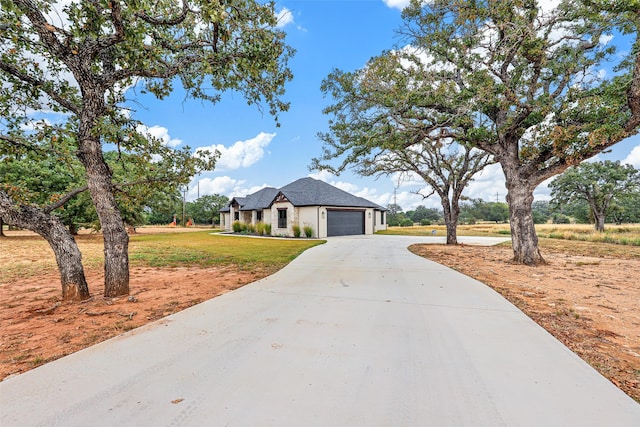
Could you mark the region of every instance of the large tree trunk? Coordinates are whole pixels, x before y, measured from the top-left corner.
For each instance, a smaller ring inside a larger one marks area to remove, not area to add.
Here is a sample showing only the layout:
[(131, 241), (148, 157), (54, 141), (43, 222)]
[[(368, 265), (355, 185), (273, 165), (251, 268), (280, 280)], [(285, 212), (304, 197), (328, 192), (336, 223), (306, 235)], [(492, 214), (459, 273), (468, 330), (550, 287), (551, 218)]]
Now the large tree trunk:
[(459, 212), (459, 206), (457, 201), (450, 202), (450, 200), (446, 197), (441, 197), (441, 204), (443, 208), (444, 213), (444, 217), (447, 233), (447, 245), (457, 245), (457, 227)]
[(1, 217), (0, 220), (0, 237), (5, 237), (4, 230), (4, 222)]
[(593, 211), (595, 222), (595, 230), (599, 232), (604, 232), (605, 226), (605, 219), (606, 217), (604, 213)]
[(62, 293), (63, 300), (69, 300), (78, 301), (88, 299), (90, 295), (83, 268), (80, 251), (75, 241), (64, 225), (58, 218), (35, 207), (30, 206), (16, 205), (6, 193), (0, 191), (0, 215), (7, 224), (13, 225), (33, 231), (45, 238), (54, 252), (61, 277)]
[(512, 244), (514, 255), (514, 262), (533, 266), (545, 263), (538, 246), (538, 239), (535, 228), (532, 211), (533, 193), (535, 186), (520, 178), (513, 172), (510, 173), (503, 165), (503, 170), (505, 173), (507, 192), (507, 200), (509, 207)]
[(89, 137), (82, 140), (78, 156), (84, 167), (87, 175), (87, 184), (100, 222), (104, 240), (105, 272), (105, 297), (114, 297), (129, 294), (129, 273), (128, 244), (129, 238), (115, 199), (111, 171), (103, 158), (100, 142)]

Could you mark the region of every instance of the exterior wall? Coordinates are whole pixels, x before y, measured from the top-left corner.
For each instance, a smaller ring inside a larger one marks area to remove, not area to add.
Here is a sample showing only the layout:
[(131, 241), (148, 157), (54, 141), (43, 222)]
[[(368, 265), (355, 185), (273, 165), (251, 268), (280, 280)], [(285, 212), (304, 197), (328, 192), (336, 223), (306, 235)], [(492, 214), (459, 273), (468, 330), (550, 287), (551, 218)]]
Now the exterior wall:
[[(222, 230), (229, 231), (233, 230), (233, 224), (235, 221), (235, 214), (238, 213), (239, 221), (254, 225), (258, 223), (257, 214), (258, 211), (237, 211), (232, 205), (229, 212), (222, 212), (220, 215), (220, 225)], [(267, 223), (272, 223), (271, 209), (264, 209), (262, 212), (262, 222)]]
[(387, 216), (385, 211), (374, 210), (375, 219), (374, 224), (374, 233), (378, 231), (385, 230), (387, 230)]
[(241, 214), (238, 210), (238, 206), (232, 205), (231, 204), (229, 213), (224, 215), (228, 215), (228, 220), (225, 224), (226, 230), (232, 230), (233, 223), (236, 221), (236, 213), (238, 216), (238, 221), (240, 218)]
[[(319, 237), (318, 229), (319, 227), (319, 208), (316, 206), (312, 206), (310, 207), (302, 207), (298, 208), (298, 223), (301, 229), (301, 235), (305, 237), (304, 230), (304, 226), (309, 226), (313, 229), (313, 233), (312, 237), (317, 238)], [(325, 234), (326, 237), (326, 231)]]
[(230, 220), (231, 216), (230, 212), (224, 212), (220, 213), (220, 226), (221, 230), (228, 231), (232, 230), (232, 221)]
[(272, 209), (263, 209), (262, 218), (262, 222), (264, 222), (266, 224), (271, 224), (272, 222), (271, 217), (272, 219), (271, 210)]
[(328, 215), (327, 214), (327, 208), (323, 206), (319, 206), (321, 207), (316, 207), (318, 214), (318, 228), (316, 237), (321, 238), (326, 238), (328, 233), (327, 220)]
[[(271, 210), (271, 214), (272, 236), (293, 236), (293, 232), (292, 227), (294, 219), (295, 211), (296, 210), (292, 204), (288, 202), (276, 202), (272, 204)], [(279, 222), (278, 211), (280, 209), (287, 209), (287, 224), (286, 228), (278, 228), (278, 220)]]
[(373, 209), (369, 208), (365, 210), (365, 234), (369, 235), (374, 233), (374, 215), (375, 213)]
[[(301, 229), (302, 236), (304, 236), (303, 228), (307, 225), (313, 227), (313, 238), (326, 238), (328, 233), (327, 214), (327, 209), (350, 209), (345, 207), (319, 206), (295, 207), (289, 202), (276, 202), (271, 207), (262, 211), (262, 221), (266, 224), (271, 224), (273, 236), (282, 236), (293, 237), (293, 225), (298, 224)], [(368, 207), (365, 211), (365, 234), (372, 234), (378, 231), (387, 229), (386, 219), (386, 212), (377, 210)], [(221, 228), (227, 231), (231, 231), (235, 216), (236, 211), (232, 205), (229, 212), (221, 213)], [(257, 211), (240, 211), (239, 214), (239, 220), (254, 225), (258, 222), (257, 217)], [(287, 209), (287, 227), (282, 229), (278, 228), (278, 209)], [(361, 212), (362, 208), (353, 208)]]

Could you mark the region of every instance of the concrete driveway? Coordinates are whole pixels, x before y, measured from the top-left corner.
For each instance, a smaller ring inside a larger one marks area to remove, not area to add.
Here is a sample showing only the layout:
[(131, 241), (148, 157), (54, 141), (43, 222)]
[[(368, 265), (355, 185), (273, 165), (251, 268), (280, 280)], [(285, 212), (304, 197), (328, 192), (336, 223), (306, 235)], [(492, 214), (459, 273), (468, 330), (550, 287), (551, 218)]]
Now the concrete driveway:
[[(390, 236), (332, 237), (327, 244), (310, 249), (279, 273), (127, 334), (66, 357), (0, 383), (0, 426), (471, 426), (640, 426), (640, 405), (632, 400), (504, 299), (483, 284), (406, 251), (408, 244), (438, 239)], [(475, 238), (468, 242), (495, 242)]]

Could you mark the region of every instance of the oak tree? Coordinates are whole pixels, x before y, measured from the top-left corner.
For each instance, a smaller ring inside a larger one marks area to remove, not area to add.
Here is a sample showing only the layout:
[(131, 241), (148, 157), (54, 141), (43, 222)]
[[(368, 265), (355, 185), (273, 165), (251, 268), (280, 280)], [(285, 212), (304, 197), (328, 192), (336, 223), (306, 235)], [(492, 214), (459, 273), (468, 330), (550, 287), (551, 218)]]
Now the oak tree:
[[(331, 95), (336, 103), (324, 109), (324, 113), (332, 116), (329, 122), (330, 131), (318, 135), (324, 143), (323, 155), (313, 160), (312, 168), (339, 174), (349, 167), (362, 176), (374, 176), (411, 173), (421, 178), (430, 190), (427, 194), (420, 193), (425, 199), (436, 193), (440, 199), (447, 231), (447, 244), (457, 244), (457, 227), (462, 193), (474, 176), (487, 165), (493, 162), (490, 155), (467, 144), (455, 142), (454, 133), (448, 127), (457, 126), (448, 114), (442, 112), (423, 102), (423, 86), (419, 70), (423, 67), (419, 58), (397, 52), (387, 52), (380, 56), (371, 59), (364, 68), (355, 72), (334, 71), (323, 81), (322, 89), (325, 94)], [(331, 162), (337, 159), (342, 163), (332, 167)]]
[(607, 161), (600, 162), (585, 162), (577, 166), (569, 168), (550, 183), (552, 202), (556, 205), (569, 204), (578, 201), (583, 201), (587, 203), (594, 221), (595, 229), (600, 232), (604, 231), (606, 217), (613, 212), (616, 207), (623, 203), (626, 198), (640, 193), (640, 172), (630, 165), (621, 165), (619, 161)]
[[(554, 8), (542, 8), (538, 2), (531, 0), (501, 1), (497, 0), (465, 1), (434, 0), (427, 2), (415, 0), (403, 12), (404, 25), (401, 31), (408, 38), (413, 50), (429, 64), (422, 80), (422, 102), (456, 119), (468, 122), (467, 131), (458, 135), (459, 139), (491, 154), (500, 164), (505, 176), (515, 262), (534, 265), (545, 261), (539, 251), (532, 213), (533, 191), (541, 182), (635, 134), (640, 123), (640, 53), (637, 37), (640, 20), (640, 3), (629, 1), (614, 2), (566, 0)], [(625, 55), (608, 42), (613, 33), (626, 34), (635, 46)], [(614, 65), (608, 73), (602, 71), (605, 63)]]
[[(123, 109), (128, 89), (135, 86), (161, 99), (168, 96), (176, 84), (181, 85), (190, 97), (216, 102), (225, 90), (242, 92), (249, 104), (266, 105), (274, 117), (289, 107), (282, 99), (285, 84), (292, 76), (286, 64), (293, 51), (284, 43), (284, 34), (276, 28), (277, 22), (272, 3), (264, 4), (251, 0), (212, 1), (208, 0), (176, 1), (170, 0), (129, 2), (114, 0), (87, 0), (59, 3), (52, 0), (0, 0), (0, 116), (3, 120), (4, 134), (14, 136), (22, 132), (34, 119), (34, 111), (63, 114), (73, 122), (76, 143), (75, 152), (85, 171), (86, 183), (98, 216), (104, 238), (105, 270), (105, 296), (127, 295), (129, 287), (128, 235), (117, 203), (111, 169), (105, 160), (104, 151), (107, 144), (142, 155), (151, 152), (157, 143), (132, 136), (137, 125)], [(39, 134), (54, 144), (50, 123), (43, 121)]]

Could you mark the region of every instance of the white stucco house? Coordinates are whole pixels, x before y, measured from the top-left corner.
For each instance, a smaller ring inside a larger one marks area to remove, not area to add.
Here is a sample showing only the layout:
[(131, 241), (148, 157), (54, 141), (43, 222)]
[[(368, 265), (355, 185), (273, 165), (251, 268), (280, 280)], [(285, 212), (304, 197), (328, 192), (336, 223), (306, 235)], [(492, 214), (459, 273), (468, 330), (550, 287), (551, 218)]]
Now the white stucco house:
[(223, 230), (231, 231), (235, 220), (254, 225), (261, 221), (271, 225), (271, 236), (294, 236), (293, 227), (296, 223), (301, 229), (309, 225), (313, 230), (313, 237), (318, 238), (345, 235), (372, 234), (379, 230), (386, 230), (386, 209), (363, 198), (355, 196), (322, 181), (311, 178), (301, 178), (279, 189), (268, 187), (245, 197), (234, 197), (226, 208), (222, 209), (220, 223)]

